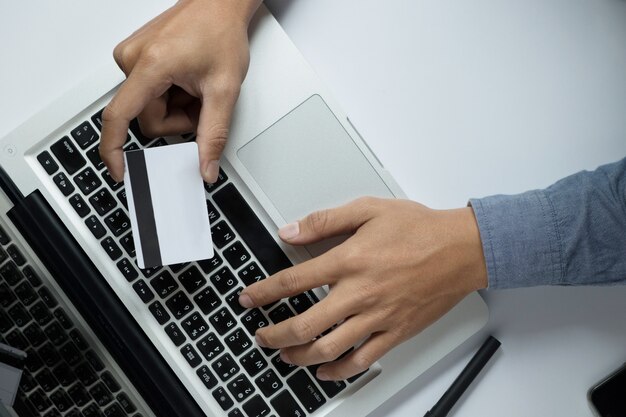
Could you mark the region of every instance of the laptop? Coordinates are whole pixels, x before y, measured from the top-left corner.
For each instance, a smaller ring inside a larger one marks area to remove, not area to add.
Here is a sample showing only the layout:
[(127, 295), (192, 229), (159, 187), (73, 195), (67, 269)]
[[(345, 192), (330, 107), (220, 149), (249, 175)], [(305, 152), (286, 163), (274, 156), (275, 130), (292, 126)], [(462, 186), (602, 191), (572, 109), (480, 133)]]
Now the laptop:
[[(477, 293), (471, 294), (432, 326), (387, 354), (364, 373), (346, 381), (324, 382), (315, 379), (315, 367), (296, 367), (281, 362), (277, 351), (256, 346), (253, 331), (302, 312), (326, 295), (323, 287), (256, 309), (245, 310), (236, 302), (241, 289), (282, 269), (322, 253), (337, 241), (301, 248), (287, 246), (276, 237), (278, 228), (315, 210), (343, 204), (362, 195), (403, 199), (403, 192), (370, 149), (269, 12), (262, 5), (250, 26), (251, 64), (234, 113), (229, 141), (222, 157), (219, 181), (205, 187), (215, 257), (201, 261), (139, 270), (130, 229), (124, 184), (113, 182), (97, 154), (102, 111), (124, 78), (113, 62), (0, 140), (1, 191), (0, 198), (0, 341), (28, 354), (14, 409), (19, 416), (295, 416), (366, 416), (476, 332), (487, 322), (487, 308)], [(125, 150), (159, 146), (194, 140), (193, 135), (152, 139), (144, 138), (136, 122), (131, 124)]]

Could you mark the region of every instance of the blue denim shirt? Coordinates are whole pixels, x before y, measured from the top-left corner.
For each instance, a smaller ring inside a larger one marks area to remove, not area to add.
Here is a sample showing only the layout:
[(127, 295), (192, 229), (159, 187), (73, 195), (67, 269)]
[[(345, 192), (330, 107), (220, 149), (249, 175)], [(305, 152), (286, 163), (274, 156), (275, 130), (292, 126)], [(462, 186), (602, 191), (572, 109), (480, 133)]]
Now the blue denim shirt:
[(516, 195), (499, 195), (470, 200), (478, 222), (488, 272), (489, 288), (497, 289), (546, 285), (589, 285), (626, 283), (626, 157), (618, 162), (602, 166), (593, 172), (583, 171), (565, 178), (543, 190), (535, 190)]

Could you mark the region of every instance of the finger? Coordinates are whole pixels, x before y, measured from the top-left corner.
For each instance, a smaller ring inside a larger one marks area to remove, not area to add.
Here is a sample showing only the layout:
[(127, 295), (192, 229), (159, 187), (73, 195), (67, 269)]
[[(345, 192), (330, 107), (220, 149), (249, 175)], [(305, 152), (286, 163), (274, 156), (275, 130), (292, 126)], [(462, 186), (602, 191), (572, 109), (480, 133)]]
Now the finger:
[(236, 85), (231, 83), (224, 83), (218, 87), (207, 88), (203, 93), (202, 102), (196, 140), (199, 148), (201, 173), (205, 181), (209, 183), (213, 183), (217, 180), (219, 172), (219, 159), (224, 149), (228, 137), (233, 109), (239, 94), (240, 85)]
[(332, 276), (334, 276), (333, 265), (333, 249), (325, 254), (281, 271), (266, 279), (251, 285), (244, 289), (240, 295), (239, 302), (243, 307), (250, 308), (257, 306), (263, 306), (280, 299), (299, 294), (307, 290), (325, 285), (333, 282)]
[(339, 302), (330, 295), (323, 300), (317, 303), (306, 311), (298, 315), (283, 321), (273, 326), (267, 327), (257, 330), (256, 335), (257, 342), (260, 346), (278, 349), (308, 343), (336, 324), (353, 314), (353, 309), (346, 303)]
[(289, 347), (281, 351), (281, 358), (283, 362), (305, 366), (333, 361), (366, 338), (369, 337), (373, 330), (373, 325), (371, 320), (358, 315), (348, 319), (329, 333), (309, 343), (297, 346)]
[(317, 371), (317, 378), (321, 380), (343, 380), (365, 371), (375, 362), (391, 349), (399, 343), (396, 338), (396, 336), (389, 332), (373, 334), (369, 339), (356, 349), (344, 357), (337, 361), (325, 364), (319, 367)]
[(129, 124), (131, 120), (138, 116), (148, 103), (165, 92), (169, 86), (168, 81), (157, 73), (150, 74), (145, 71), (134, 71), (122, 85), (102, 114), (102, 138), (99, 146), (101, 158), (107, 167), (113, 179), (118, 182), (123, 181), (123, 152), (122, 147), (125, 143)]
[(361, 198), (353, 201), (345, 205), (339, 207), (317, 211), (310, 214), (298, 222), (292, 223), (282, 227), (279, 231), (279, 236), (286, 242), (299, 245), (312, 243), (327, 238), (338, 235), (351, 233), (373, 217), (375, 213), (375, 199), (367, 198)]
[(153, 100), (147, 104), (145, 108), (138, 117), (142, 133), (148, 137), (166, 136), (179, 134), (192, 131), (195, 127), (193, 122), (183, 108), (171, 106), (170, 101), (166, 94)]

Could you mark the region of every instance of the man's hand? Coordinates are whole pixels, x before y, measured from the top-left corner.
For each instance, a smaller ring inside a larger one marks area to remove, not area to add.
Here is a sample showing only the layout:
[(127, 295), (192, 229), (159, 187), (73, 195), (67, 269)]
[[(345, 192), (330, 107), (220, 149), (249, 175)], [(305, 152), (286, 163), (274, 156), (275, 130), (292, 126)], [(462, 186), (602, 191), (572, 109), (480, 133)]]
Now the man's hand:
[[(283, 227), (279, 233), (283, 241), (296, 245), (304, 245), (337, 235), (352, 234), (346, 241), (321, 256), (282, 271), (245, 289), (238, 300), (245, 307), (262, 306), (276, 300), (327, 284), (331, 287), (328, 296), (305, 312), (276, 325), (260, 329), (256, 332), (256, 340), (261, 346), (280, 348), (283, 361), (303, 366), (327, 362), (332, 362), (319, 367), (317, 376), (321, 379), (344, 379), (364, 371), (390, 349), (413, 336), (435, 321), (471, 292), (487, 286), (487, 274), (478, 228), (471, 208), (437, 211), (410, 201), (363, 198), (341, 207), (314, 213), (298, 222)], [(338, 357), (355, 345), (356, 349), (336, 362)], [(336, 328), (324, 336), (318, 336), (336, 324)]]
[(115, 181), (121, 181), (123, 177), (123, 149), (130, 120), (138, 116), (142, 133), (152, 137), (197, 131), (197, 142), (199, 147), (201, 173), (205, 181), (214, 182), (218, 177), (219, 159), (227, 140), (232, 112), (249, 65), (249, 52), (247, 30), (250, 19), (262, 0), (221, 1), (217, 0), (180, 0), (177, 4), (139, 29), (115, 48), (114, 58), (127, 77), (115, 96), (103, 112), (103, 124), (100, 154)]

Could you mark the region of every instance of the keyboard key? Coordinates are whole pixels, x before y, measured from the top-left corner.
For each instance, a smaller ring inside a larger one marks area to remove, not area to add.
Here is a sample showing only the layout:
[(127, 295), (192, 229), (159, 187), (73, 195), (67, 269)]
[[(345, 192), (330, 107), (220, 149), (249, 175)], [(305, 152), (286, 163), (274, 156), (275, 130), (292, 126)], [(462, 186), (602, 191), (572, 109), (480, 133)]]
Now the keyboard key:
[(132, 262), (127, 259), (128, 258), (123, 258), (116, 264), (121, 273), (122, 273), (128, 282), (133, 282), (138, 276), (137, 270), (133, 267)]
[(15, 287), (14, 291), (15, 295), (19, 298), (23, 305), (29, 306), (33, 303), (38, 299), (38, 295), (27, 280), (23, 280), (19, 285)]
[(285, 303), (281, 303), (274, 309), (268, 314), (273, 323), (277, 324), (294, 316), (293, 312), (289, 308)]
[(43, 287), (38, 290), (38, 293), (40, 297), (49, 308), (53, 308), (57, 306), (58, 304), (57, 300), (54, 297), (48, 288), (44, 287)]
[(309, 413), (313, 413), (327, 401), (315, 385), (304, 369), (300, 369), (299, 371), (287, 379), (287, 383), (297, 397)]
[(75, 173), (86, 164), (85, 160), (67, 135), (51, 146), (51, 150), (70, 176)]
[(175, 274), (180, 272), (182, 270), (187, 266), (189, 265), (189, 262), (183, 262), (185, 263), (171, 264), (169, 266), (170, 270), (175, 273)]
[(215, 373), (220, 379), (222, 381), (226, 381), (233, 376), (238, 373), (240, 369), (239, 366), (228, 353), (222, 356), (213, 362), (211, 366)]
[(19, 329), (15, 328), (15, 329), (5, 336), (6, 341), (9, 346), (22, 350), (26, 350), (28, 346), (28, 342), (27, 340)]
[(239, 409), (235, 408), (228, 413), (228, 417), (244, 417), (243, 413)]
[(18, 327), (22, 327), (29, 323), (32, 319), (31, 315), (28, 312), (21, 303), (17, 303), (7, 311), (12, 320)]
[(204, 260), (198, 261), (198, 264), (201, 268), (205, 274), (209, 274), (222, 264), (223, 261), (217, 253), (215, 253), (213, 258), (208, 259)]
[(214, 329), (221, 335), (223, 335), (229, 331), (234, 328), (237, 323), (232, 314), (225, 308), (223, 308), (209, 318), (209, 320)]
[(120, 201), (124, 207), (128, 210), (128, 205), (127, 198), (126, 189), (123, 189), (117, 193), (117, 196)]
[(244, 325), (250, 334), (254, 335), (257, 330), (268, 325), (268, 321), (259, 309), (253, 309), (246, 313), (241, 320)]
[(147, 284), (143, 280), (139, 280), (133, 284), (133, 288), (137, 294), (144, 303), (148, 303), (154, 299), (154, 294)]
[(196, 373), (201, 380), (203, 382), (207, 389), (211, 389), (217, 385), (218, 381), (217, 379), (210, 370), (208, 366), (204, 365), (198, 369)]
[(94, 146), (86, 152), (86, 156), (91, 162), (95, 168), (95, 169), (99, 171), (103, 169), (105, 166), (104, 162), (101, 159), (99, 153), (99, 148), (98, 146)]
[(11, 240), (7, 233), (6, 232), (1, 226), (0, 228), (0, 244), (3, 245), (7, 245)]
[(269, 397), (275, 393), (283, 387), (283, 383), (273, 369), (268, 369), (261, 375), (255, 379), (255, 383), (266, 397)]
[(215, 246), (221, 249), (234, 239), (235, 239), (235, 234), (225, 221), (221, 221), (211, 227), (212, 238)]
[(247, 371), (250, 376), (255, 376), (260, 372), (267, 366), (267, 362), (263, 356), (258, 349), (254, 349), (242, 356), (239, 360), (244, 369)]
[(224, 387), (218, 387), (217, 389), (212, 392), (213, 396), (218, 403), (224, 411), (225, 411), (232, 407), (234, 404), (233, 400), (230, 397), (226, 391)]
[(221, 294), (225, 294), (231, 290), (235, 288), (238, 283), (236, 278), (233, 274), (230, 269), (226, 268), (222, 268), (217, 272), (210, 277), (210, 280), (214, 286)]
[(183, 329), (192, 340), (195, 340), (205, 333), (209, 330), (209, 326), (199, 313), (195, 312), (181, 322), (181, 326)]
[(94, 191), (101, 186), (102, 182), (95, 172), (89, 167), (79, 173), (74, 177), (74, 181), (76, 185), (83, 194), (83, 195), (87, 195)]
[(93, 386), (88, 390), (90, 394), (97, 403), (99, 407), (103, 407), (113, 401), (113, 396), (103, 382), (99, 381)]
[(118, 209), (114, 211), (104, 219), (106, 225), (110, 229), (114, 236), (119, 236), (130, 229), (130, 221), (128, 217), (122, 209), (118, 207)]
[(277, 371), (284, 377), (288, 375), (296, 369), (298, 369), (296, 365), (286, 363), (281, 360), (280, 355), (275, 355), (271, 360), (272, 363)]
[(185, 358), (191, 367), (194, 368), (198, 366), (202, 361), (201, 357), (198, 354), (191, 344), (188, 344), (181, 348), (181, 353)]
[(242, 307), (238, 301), (240, 293), (242, 292), (243, 288), (244, 287), (240, 287), (235, 290), (235, 291), (231, 293), (226, 297), (226, 301), (227, 303), (231, 308), (236, 315), (239, 315), (246, 311), (246, 308)]
[(84, 200), (79, 194), (75, 194), (69, 198), (70, 204), (78, 215), (82, 218), (88, 215), (91, 210)]
[(48, 369), (44, 368), (34, 377), (38, 383), (44, 391), (49, 392), (56, 388), (59, 384), (55, 377), (53, 375)]
[(239, 356), (246, 350), (252, 346), (252, 342), (242, 329), (237, 329), (226, 337), (225, 341), (227, 345), (234, 354), (235, 356)]
[(197, 344), (197, 347), (200, 352), (205, 358), (206, 360), (211, 361), (221, 353), (225, 350), (224, 346), (220, 340), (215, 334), (211, 332), (200, 340)]
[(287, 390), (283, 390), (283, 391), (270, 400), (270, 403), (277, 412), (279, 417), (302, 417), (305, 415), (303, 410), (299, 406), (291, 394)]
[(64, 173), (60, 172), (53, 177), (54, 182), (63, 195), (67, 197), (74, 192), (75, 188)]
[(166, 326), (165, 327), (165, 331), (166, 333), (170, 338), (176, 347), (180, 346), (186, 339), (185, 335), (182, 332), (178, 326), (174, 323), (171, 323)]
[(50, 401), (47, 396), (42, 389), (38, 389), (32, 393), (28, 397), (28, 399), (38, 412), (42, 412), (49, 408), (52, 405)]
[(83, 417), (104, 417), (102, 412), (98, 406), (94, 403), (92, 402), (86, 407), (82, 410)]
[(38, 353), (31, 349), (26, 349), (25, 351), (28, 355), (25, 361), (25, 368), (32, 374), (44, 367), (44, 363)]
[(301, 314), (310, 308), (314, 304), (319, 301), (317, 297), (310, 291), (306, 292), (289, 298), (289, 302), (296, 312), (297, 314)]
[(68, 367), (66, 363), (61, 363), (55, 367), (52, 372), (55, 377), (62, 387), (67, 387), (77, 381), (77, 377), (73, 372), (70, 367)]
[(55, 310), (53, 314), (64, 329), (67, 330), (71, 329), (74, 326), (72, 321), (61, 307), (60, 307)]
[(1, 246), (0, 249), (0, 264), (1, 264), (7, 259), (9, 255), (6, 252)]
[(44, 329), (44, 332), (50, 340), (55, 346), (59, 346), (64, 343), (68, 340), (68, 336), (59, 324), (55, 321), (54, 321)]
[(179, 290), (176, 294), (166, 301), (166, 305), (173, 315), (174, 315), (175, 319), (179, 319), (183, 317), (187, 314), (193, 309), (193, 305), (185, 293)]
[(210, 287), (207, 287), (195, 296), (194, 300), (202, 312), (206, 315), (210, 314), (213, 311), (222, 303), (222, 301), (214, 289)]
[(42, 283), (40, 278), (39, 277), (31, 267), (27, 265), (23, 269), (23, 273), (25, 277), (26, 277), (33, 287), (37, 287), (41, 285)]
[(129, 125), (129, 129), (137, 140), (142, 146), (145, 146), (154, 139), (151, 138), (147, 138), (149, 137), (144, 136), (141, 130), (137, 119), (133, 119), (130, 123)]
[[(138, 145), (134, 142), (130, 142), (128, 145), (124, 147), (124, 151), (131, 151), (140, 149)], [(128, 138), (131, 136), (129, 134)], [(127, 141), (127, 143), (128, 143), (128, 139)]]
[(236, 242), (230, 246), (223, 251), (223, 254), (225, 258), (231, 266), (232, 268), (236, 270), (250, 260), (250, 255), (241, 242)]
[(110, 175), (107, 169), (101, 174), (104, 180), (113, 191), (116, 191), (123, 186), (123, 182), (116, 182)]
[(70, 132), (71, 135), (79, 146), (84, 150), (96, 142), (99, 138), (99, 136), (89, 122), (85, 121), (77, 127)]
[(82, 356), (79, 351), (75, 344), (71, 341), (69, 341), (59, 349), (59, 354), (68, 365), (73, 366), (77, 364), (82, 358)]
[(159, 324), (162, 325), (166, 323), (170, 320), (170, 316), (163, 306), (159, 301), (155, 301), (149, 305), (149, 309), (152, 314)]
[(153, 267), (141, 269), (142, 273), (146, 278), (150, 278), (151, 277), (155, 274), (162, 269), (162, 266), (155, 266), (157, 267)]
[(136, 253), (135, 248), (135, 246), (133, 237), (132, 232), (131, 232), (120, 238), (120, 244), (124, 249), (126, 252), (130, 257), (134, 257)]
[(102, 127), (102, 114), (104, 109), (102, 109), (99, 111), (91, 117), (91, 119), (94, 124), (97, 128), (97, 129), (101, 131)]
[(13, 291), (10, 289), (6, 283), (2, 282), (1, 284), (0, 282), (0, 305), (1, 307), (6, 308), (12, 304), (13, 302), (17, 300), (17, 298)]
[(113, 403), (105, 409), (104, 410), (104, 416), (107, 417), (127, 417), (127, 415), (122, 409), (119, 404), (115, 403)]
[(26, 261), (21, 252), (16, 245), (13, 244), (8, 247), (7, 248), (6, 250), (8, 254), (17, 265), (20, 266), (25, 265)]
[(121, 387), (117, 381), (114, 377), (109, 371), (106, 371), (102, 373), (100, 377), (107, 387), (112, 393), (115, 393), (121, 389)]
[(38, 385), (31, 372), (23, 372), (22, 375), (20, 382), (19, 389), (20, 389), (25, 393), (27, 393), (32, 390), (39, 386)]
[(134, 404), (124, 392), (120, 392), (116, 397), (117, 400), (125, 412), (130, 414), (136, 411), (136, 407)]
[(207, 282), (206, 278), (202, 274), (196, 266), (192, 266), (179, 275), (178, 279), (185, 289), (191, 294), (204, 286)]
[(83, 350), (83, 351), (89, 348), (89, 346), (81, 334), (77, 329), (74, 329), (69, 332), (70, 337), (75, 344), (79, 350)]
[(72, 401), (67, 394), (62, 388), (60, 388), (51, 394), (50, 398), (56, 407), (58, 411), (63, 412), (68, 411), (73, 405)]
[(59, 169), (58, 164), (54, 160), (48, 151), (42, 151), (37, 157), (37, 159), (46, 172), (46, 173), (50, 175), (54, 173)]
[(90, 350), (85, 353), (85, 357), (87, 361), (92, 367), (96, 372), (98, 372), (102, 371), (105, 367), (101, 360), (98, 356), (93, 350)]
[(0, 333), (5, 333), (13, 327), (14, 325), (12, 321), (8, 315), (5, 311), (3, 307), (1, 310), (0, 308)]
[(175, 291), (178, 287), (178, 285), (173, 277), (169, 271), (163, 270), (157, 275), (151, 279), (150, 283), (153, 288), (158, 295), (162, 298), (166, 298)]
[(207, 210), (210, 223), (211, 224), (215, 223), (216, 220), (220, 218), (220, 214), (215, 207), (211, 201), (207, 199), (206, 202)]
[(103, 189), (98, 190), (94, 195), (89, 198), (89, 201), (99, 215), (104, 216), (116, 207), (117, 203), (115, 199), (111, 194), (106, 188), (101, 188)]
[(69, 388), (68, 393), (74, 402), (77, 406), (81, 407), (87, 404), (91, 399), (90, 395), (81, 383), (78, 383)]
[(270, 408), (262, 398), (258, 395), (256, 395), (243, 405), (242, 407), (248, 417), (261, 417), (268, 416), (271, 412)]
[(240, 402), (244, 401), (247, 398), (253, 393), (255, 389), (246, 376), (242, 374), (240, 374), (228, 383), (228, 388), (231, 393), (236, 400)]
[(30, 343), (32, 347), (36, 347), (47, 341), (47, 338), (44, 333), (41, 329), (40, 326), (35, 323), (31, 323), (30, 325), (23, 330), (23, 335), (27, 338)]
[(11, 286), (15, 285), (24, 277), (20, 271), (17, 266), (14, 262), (11, 261), (0, 267), (0, 277), (4, 279), (6, 283), (7, 283)]
[(259, 261), (264, 269), (271, 275), (285, 268), (292, 266), (292, 264), (280, 248), (274, 239), (261, 222), (233, 184), (229, 183), (213, 194), (213, 199), (215, 203), (221, 210)]
[(211, 192), (218, 188), (224, 183), (228, 180), (228, 178), (225, 172), (220, 168), (219, 171), (218, 177), (215, 183), (212, 184), (204, 183), (205, 188), (207, 192)]
[(83, 362), (76, 367), (74, 371), (78, 378), (85, 387), (89, 386), (98, 380), (98, 376), (97, 375), (92, 368), (87, 362)]
[(109, 256), (112, 261), (114, 261), (121, 257), (123, 254), (119, 247), (111, 237), (107, 237), (100, 242), (102, 247)]
[(104, 227), (95, 215), (92, 215), (85, 220), (85, 224), (96, 239), (100, 239), (106, 234), (106, 230)]
[(42, 326), (46, 325), (53, 317), (51, 313), (49, 308), (45, 305), (43, 301), (39, 301), (33, 305), (30, 309), (30, 313), (38, 324)]

